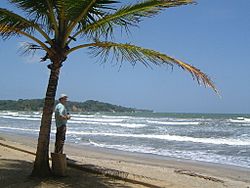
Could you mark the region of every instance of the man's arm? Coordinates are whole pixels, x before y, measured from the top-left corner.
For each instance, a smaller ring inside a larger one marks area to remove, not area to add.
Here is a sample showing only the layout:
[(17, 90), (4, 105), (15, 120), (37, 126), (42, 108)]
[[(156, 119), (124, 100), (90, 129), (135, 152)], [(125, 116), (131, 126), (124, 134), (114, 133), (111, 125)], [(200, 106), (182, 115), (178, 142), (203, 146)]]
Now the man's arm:
[(65, 114), (65, 109), (66, 108), (62, 107), (59, 109), (59, 116), (61, 120), (69, 120), (70, 119), (70, 115), (69, 114)]
[(60, 119), (63, 120), (69, 120), (70, 119), (70, 115), (60, 115)]

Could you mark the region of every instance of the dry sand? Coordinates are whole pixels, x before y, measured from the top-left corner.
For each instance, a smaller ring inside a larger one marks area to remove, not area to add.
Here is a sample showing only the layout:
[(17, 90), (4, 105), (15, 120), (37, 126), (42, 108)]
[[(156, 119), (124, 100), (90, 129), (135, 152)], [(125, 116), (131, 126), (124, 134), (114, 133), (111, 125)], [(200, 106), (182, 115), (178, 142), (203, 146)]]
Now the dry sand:
[[(67, 177), (61, 178), (38, 179), (29, 177), (32, 169), (32, 164), (34, 160), (34, 155), (26, 153), (2, 146), (7, 145), (16, 147), (26, 151), (35, 152), (36, 146), (36, 139), (17, 136), (5, 135), (0, 134), (0, 167), (0, 187), (89, 187), (153, 187), (184, 188), (250, 188), (250, 169), (230, 166), (180, 160), (169, 158), (163, 158), (154, 156), (137, 154), (87, 147), (78, 148), (74, 146), (70, 145), (66, 142), (65, 149), (70, 165), (84, 170), (78, 170), (69, 166), (67, 170)], [(126, 181), (93, 173), (86, 172), (86, 170), (90, 170), (97, 172), (105, 173), (109, 175), (127, 179)], [(53, 143), (51, 143), (50, 149), (53, 150)]]

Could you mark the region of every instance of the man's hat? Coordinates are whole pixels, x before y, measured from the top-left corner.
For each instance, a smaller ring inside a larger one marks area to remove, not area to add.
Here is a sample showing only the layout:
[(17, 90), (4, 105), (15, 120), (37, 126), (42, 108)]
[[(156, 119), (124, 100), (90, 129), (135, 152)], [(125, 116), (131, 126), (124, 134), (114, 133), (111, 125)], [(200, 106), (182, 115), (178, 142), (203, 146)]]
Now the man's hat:
[(63, 98), (67, 98), (69, 97), (65, 94), (61, 94), (59, 98), (59, 100)]

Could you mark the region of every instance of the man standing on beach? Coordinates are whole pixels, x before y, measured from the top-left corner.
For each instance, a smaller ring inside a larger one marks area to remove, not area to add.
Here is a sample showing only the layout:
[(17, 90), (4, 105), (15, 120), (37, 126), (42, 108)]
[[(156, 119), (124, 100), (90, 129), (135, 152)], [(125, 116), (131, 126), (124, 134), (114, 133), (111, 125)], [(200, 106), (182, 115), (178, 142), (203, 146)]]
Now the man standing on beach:
[(67, 120), (71, 119), (70, 118), (70, 115), (69, 115), (65, 106), (68, 98), (69, 97), (65, 94), (61, 94), (59, 99), (59, 103), (56, 105), (55, 110), (55, 118), (57, 130), (56, 133), (55, 151), (55, 153), (63, 154), (63, 148), (65, 139), (66, 129)]

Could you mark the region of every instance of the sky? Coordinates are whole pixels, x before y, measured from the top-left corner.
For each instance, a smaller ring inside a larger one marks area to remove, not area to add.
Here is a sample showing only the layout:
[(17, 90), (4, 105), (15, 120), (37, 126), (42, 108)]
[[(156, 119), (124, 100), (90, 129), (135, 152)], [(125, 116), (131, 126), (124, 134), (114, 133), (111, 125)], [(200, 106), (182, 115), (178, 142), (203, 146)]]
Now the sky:
[[(147, 68), (140, 64), (133, 67), (128, 62), (124, 62), (121, 68), (113, 63), (100, 63), (98, 58), (90, 57), (87, 50), (81, 50), (70, 55), (62, 68), (57, 93), (57, 97), (62, 93), (66, 93), (71, 101), (78, 101), (95, 100), (128, 107), (153, 110), (157, 112), (211, 113), (243, 113), (250, 114), (250, 19), (250, 0), (198, 0), (196, 5), (190, 5), (166, 9), (158, 15), (152, 18), (147, 18), (139, 24), (139, 28), (131, 28), (131, 35), (122, 35), (118, 32), (115, 42), (126, 42), (147, 48), (153, 49), (171, 56), (197, 67), (208, 75), (213, 81), (219, 91), (220, 97), (211, 89), (198, 85), (196, 81), (192, 79), (191, 75), (178, 67), (171, 68), (166, 66)], [(23, 42), (29, 41), (26, 37), (4, 40), (0, 39), (0, 100), (7, 99), (15, 100), (20, 99), (31, 99), (44, 98), (48, 82), (49, 72), (46, 66), (49, 63), (39, 63), (42, 54), (36, 54), (32, 56), (21, 56), (19, 49)], [(0, 1), (0, 7), (10, 8), (4, 1)]]

